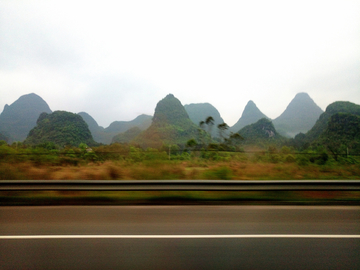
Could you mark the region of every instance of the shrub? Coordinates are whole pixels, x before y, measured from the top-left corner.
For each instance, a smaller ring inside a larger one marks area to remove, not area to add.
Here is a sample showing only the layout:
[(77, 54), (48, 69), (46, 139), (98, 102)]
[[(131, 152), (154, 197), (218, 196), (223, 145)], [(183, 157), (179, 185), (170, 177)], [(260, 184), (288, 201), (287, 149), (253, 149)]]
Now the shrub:
[(272, 163), (276, 163), (280, 162), (281, 158), (280, 159), (280, 155), (276, 154), (271, 154), (269, 157), (270, 162)]
[(288, 163), (294, 163), (296, 160), (294, 156), (290, 154), (288, 154), (285, 158), (285, 162)]
[(205, 172), (204, 171), (204, 175), (207, 179), (216, 180), (228, 180), (232, 179), (232, 170), (227, 167), (223, 166), (225, 167), (215, 168), (217, 169), (211, 169)]
[(309, 161), (307, 157), (303, 155), (300, 155), (300, 156), (296, 158), (296, 163), (300, 166), (305, 166), (309, 164)]

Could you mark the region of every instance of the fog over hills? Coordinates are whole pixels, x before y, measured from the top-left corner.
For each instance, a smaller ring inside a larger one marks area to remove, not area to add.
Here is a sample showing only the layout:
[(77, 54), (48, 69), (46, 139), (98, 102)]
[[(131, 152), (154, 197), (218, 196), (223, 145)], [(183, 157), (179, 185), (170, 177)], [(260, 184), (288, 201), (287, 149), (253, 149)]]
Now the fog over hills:
[(143, 130), (147, 129), (150, 125), (151, 124), (152, 116), (143, 114), (138, 116), (134, 119), (130, 121), (115, 121), (110, 124), (109, 127), (105, 128), (105, 132), (110, 133), (119, 133), (124, 132), (130, 128), (135, 127), (137, 127)]
[[(195, 103), (197, 104), (192, 103), (192, 104), (183, 105), (190, 118), (194, 123), (194, 124), (198, 126), (201, 121), (205, 121), (207, 117), (211, 116), (214, 120), (214, 127), (215, 127), (220, 124), (224, 123), (224, 121), (221, 116), (219, 112), (214, 106), (209, 103)], [(212, 137), (218, 137), (218, 132), (216, 128), (212, 130)]]
[[(135, 138), (138, 144), (142, 143), (140, 138), (144, 139), (144, 144), (153, 145), (171, 144), (178, 142), (184, 143), (188, 140), (199, 137), (199, 122), (204, 121), (209, 116), (213, 117), (215, 121), (212, 131), (212, 138), (218, 137), (218, 130), (217, 125), (225, 122), (216, 108), (208, 103), (202, 103), (190, 104), (183, 106), (180, 101), (170, 93), (156, 105), (154, 117), (142, 114), (130, 121), (114, 121), (106, 128), (99, 126), (95, 119), (86, 112), (78, 113), (86, 123), (95, 141), (109, 145), (113, 141), (126, 142)], [(330, 116), (339, 112), (357, 114), (359, 105), (348, 102), (336, 102), (328, 106), (324, 114), (307, 93), (298, 93), (289, 104), (284, 112), (272, 122), (277, 132), (288, 137), (292, 137), (299, 133), (307, 133), (308, 142), (316, 139), (325, 129)], [(28, 94), (21, 97), (12, 104), (6, 106), (0, 116), (0, 138), (10, 143), (14, 141), (23, 141), (31, 129), (35, 127), (37, 119), (42, 112), (51, 113), (49, 106), (42, 98), (35, 94)], [(268, 119), (257, 107), (251, 99), (247, 104), (238, 122), (229, 129), (233, 132), (237, 132), (247, 126), (255, 123), (260, 119)], [(115, 139), (118, 134), (122, 134)]]
[(100, 126), (99, 126), (95, 119), (87, 113), (85, 112), (81, 112), (79, 113), (78, 113), (84, 120), (88, 125), (90, 130), (97, 130), (95, 129), (102, 130), (103, 132), (104, 128)]
[(115, 136), (120, 133), (126, 132), (128, 130), (135, 127), (142, 131), (149, 127), (151, 123), (152, 116), (147, 115), (143, 114), (130, 121), (115, 121), (111, 123), (109, 127), (105, 128), (99, 126), (95, 120), (87, 113), (82, 112), (78, 115), (82, 116), (86, 123), (87, 123), (95, 141), (106, 144), (110, 144)]
[(245, 107), (241, 117), (240, 118), (237, 123), (235, 123), (231, 128), (230, 126), (230, 131), (234, 132), (238, 132), (241, 129), (246, 126), (254, 123), (263, 118), (269, 118), (259, 110), (256, 105), (252, 100), (250, 100)]
[(80, 115), (84, 120), (87, 124), (92, 135), (94, 140), (97, 142), (102, 143), (109, 143), (107, 142), (111, 140), (111, 135), (106, 134), (103, 127), (99, 126), (95, 119), (87, 113), (85, 112), (81, 112), (77, 114)]
[(312, 128), (319, 117), (323, 112), (321, 108), (313, 101), (307, 93), (298, 93), (294, 98), (289, 104), (284, 112), (280, 116), (273, 120), (273, 123), (278, 132), (283, 135), (289, 137), (293, 137), (300, 132), (304, 133)]
[(50, 108), (46, 102), (39, 96), (33, 93), (24, 95), (14, 102), (10, 106), (6, 104), (3, 111), (0, 115), (0, 133), (1, 133), (9, 138), (9, 143), (16, 141), (23, 141), (27, 136), (29, 132), (32, 128), (36, 126), (36, 122), (39, 116), (43, 112), (50, 113), (52, 112)]

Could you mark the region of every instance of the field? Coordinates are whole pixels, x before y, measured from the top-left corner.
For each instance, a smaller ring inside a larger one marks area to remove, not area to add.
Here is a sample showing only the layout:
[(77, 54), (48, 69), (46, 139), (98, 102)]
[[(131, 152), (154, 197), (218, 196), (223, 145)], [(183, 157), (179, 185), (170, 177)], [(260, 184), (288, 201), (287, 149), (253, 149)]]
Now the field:
[[(58, 150), (50, 150), (35, 148), (16, 148), (5, 146), (0, 146), (0, 180), (179, 180), (283, 180), (360, 179), (360, 167), (359, 156), (333, 156), (318, 152), (306, 153), (297, 153), (286, 148), (280, 150), (237, 152), (209, 151), (177, 151), (173, 149), (171, 153), (164, 151), (152, 149), (142, 150), (138, 148), (120, 145), (98, 147), (89, 151), (85, 149), (77, 148)], [(132, 204), (153, 203), (157, 204), (188, 203), (227, 203), (236, 204), (240, 203), (253, 204), (263, 203), (328, 204), (358, 204), (360, 200), (360, 192), (351, 192), (336, 191), (328, 192), (276, 192), (272, 191), (260, 192), (172, 191), (150, 191), (146, 192), (136, 191), (122, 191), (112, 192), (108, 191), (74, 192), (51, 191), (37, 192), (23, 191), (19, 192), (3, 191), (0, 195), (0, 205), (97, 204)]]
[(360, 179), (360, 168), (359, 164), (341, 163), (329, 160), (326, 164), (320, 165), (315, 163), (307, 162), (303, 165), (303, 160), (297, 161), (286, 161), (279, 160), (275, 162), (255, 157), (251, 158), (247, 153), (233, 155), (225, 160), (213, 160), (194, 157), (187, 160), (169, 160), (143, 159), (138, 161), (130, 160), (109, 160), (93, 162), (94, 161), (80, 161), (76, 159), (66, 160), (66, 163), (59, 164), (59, 162), (49, 163), (48, 161), (40, 162), (38, 160), (9, 161), (4, 161), (0, 163), (0, 179), (7, 180), (114, 180), (147, 180), (206, 179), (210, 180), (214, 179), (225, 180), (273, 180), (318, 179)]

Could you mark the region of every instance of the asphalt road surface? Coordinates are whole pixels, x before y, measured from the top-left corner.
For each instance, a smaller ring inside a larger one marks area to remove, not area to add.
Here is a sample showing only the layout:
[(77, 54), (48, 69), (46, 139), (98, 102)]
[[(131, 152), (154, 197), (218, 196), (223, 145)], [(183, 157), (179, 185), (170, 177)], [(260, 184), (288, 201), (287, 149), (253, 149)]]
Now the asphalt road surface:
[(360, 207), (354, 206), (169, 206), (50, 206), (48, 207), (0, 207), (0, 269), (360, 269)]

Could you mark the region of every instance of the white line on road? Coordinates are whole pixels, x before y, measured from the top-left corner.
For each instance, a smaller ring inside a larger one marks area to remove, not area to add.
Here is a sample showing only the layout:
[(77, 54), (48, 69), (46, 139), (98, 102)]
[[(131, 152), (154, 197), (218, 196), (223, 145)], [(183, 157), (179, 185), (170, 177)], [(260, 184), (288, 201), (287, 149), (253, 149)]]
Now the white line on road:
[(181, 239), (190, 239), (203, 238), (207, 239), (216, 238), (360, 238), (360, 235), (324, 235), (302, 234), (260, 234), (238, 235), (233, 235), (6, 235), (0, 236), (0, 240), (11, 239), (172, 239), (176, 238)]

